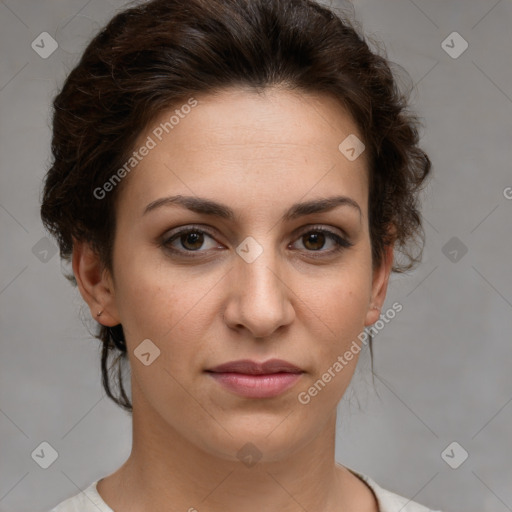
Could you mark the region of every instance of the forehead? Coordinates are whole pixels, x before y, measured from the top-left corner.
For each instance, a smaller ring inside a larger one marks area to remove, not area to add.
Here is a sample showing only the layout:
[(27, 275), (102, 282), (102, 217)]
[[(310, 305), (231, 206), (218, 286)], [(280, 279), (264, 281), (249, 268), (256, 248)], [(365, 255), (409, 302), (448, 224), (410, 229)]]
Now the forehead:
[(139, 137), (134, 150), (146, 145), (151, 148), (127, 177), (120, 203), (129, 204), (132, 215), (141, 215), (146, 205), (164, 195), (179, 194), (208, 196), (214, 199), (228, 198), (234, 209), (254, 206), (260, 208), (340, 193), (354, 198), (360, 205), (364, 213), (367, 209), (367, 156), (365, 150), (357, 159), (349, 159), (343, 151), (347, 145), (344, 141), (362, 140), (362, 135), (351, 117), (338, 101), (328, 96), (278, 89), (268, 89), (262, 94), (242, 89), (227, 89), (214, 94), (194, 96), (160, 114)]

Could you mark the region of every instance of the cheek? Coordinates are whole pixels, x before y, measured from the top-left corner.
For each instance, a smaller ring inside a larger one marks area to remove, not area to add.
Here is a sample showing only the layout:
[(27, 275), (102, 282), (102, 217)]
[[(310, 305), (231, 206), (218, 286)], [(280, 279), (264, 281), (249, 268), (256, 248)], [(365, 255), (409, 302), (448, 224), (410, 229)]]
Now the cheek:
[(134, 342), (138, 339), (153, 338), (158, 339), (165, 330), (169, 330), (175, 317), (179, 317), (183, 302), (179, 300), (182, 292), (178, 283), (172, 283), (168, 272), (164, 274), (161, 262), (157, 262), (151, 254), (129, 250), (124, 250), (120, 243), (115, 263), (117, 266), (116, 303), (122, 323), (127, 331), (127, 335), (132, 337)]
[(304, 291), (307, 295), (308, 305), (321, 313), (320, 317), (327, 325), (332, 326), (338, 331), (364, 326), (364, 321), (371, 295), (371, 270), (364, 265), (358, 264), (341, 267), (334, 273), (318, 281), (314, 293)]
[(203, 277), (190, 277), (190, 270), (177, 267), (173, 268), (169, 263), (162, 262), (161, 257), (155, 258), (154, 253), (145, 255), (133, 255), (129, 258), (120, 258), (118, 284), (116, 291), (119, 316), (125, 329), (128, 344), (133, 351), (143, 339), (151, 339), (161, 351), (160, 359), (174, 368), (176, 364), (176, 354), (180, 354), (182, 359), (187, 359), (190, 355), (197, 354), (201, 340), (207, 338), (207, 330), (213, 323), (216, 310), (211, 304), (211, 298), (207, 297), (208, 290), (215, 291), (215, 284), (220, 285), (218, 275), (205, 273)]
[[(312, 323), (307, 328), (312, 339), (324, 341), (321, 343), (315, 343), (315, 351), (317, 352), (320, 371), (326, 370), (336, 361), (338, 356), (342, 355), (357, 343), (360, 347), (361, 343), (359, 336), (364, 331), (366, 316), (371, 295), (371, 274), (366, 265), (354, 264), (339, 269), (335, 276), (330, 276), (321, 281), (314, 294), (309, 293), (304, 312), (308, 309), (314, 314), (304, 313), (309, 316), (305, 320), (305, 324)], [(353, 357), (342, 375), (347, 377), (355, 365), (358, 357)], [(339, 386), (344, 377), (336, 379)]]

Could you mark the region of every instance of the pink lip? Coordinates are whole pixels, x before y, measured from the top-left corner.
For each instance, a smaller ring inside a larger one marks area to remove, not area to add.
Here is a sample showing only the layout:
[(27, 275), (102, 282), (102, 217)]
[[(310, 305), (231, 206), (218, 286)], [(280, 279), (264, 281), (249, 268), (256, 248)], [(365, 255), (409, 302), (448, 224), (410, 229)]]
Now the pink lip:
[(219, 383), (229, 390), (247, 398), (268, 398), (277, 396), (294, 385), (300, 378), (303, 373), (282, 373), (255, 375), (228, 372), (224, 373), (210, 372), (209, 374)]
[(242, 396), (250, 398), (267, 398), (277, 396), (293, 386), (300, 378), (304, 371), (295, 365), (286, 361), (279, 359), (273, 359), (260, 363), (246, 359), (224, 363), (206, 371), (218, 382), (227, 389)]

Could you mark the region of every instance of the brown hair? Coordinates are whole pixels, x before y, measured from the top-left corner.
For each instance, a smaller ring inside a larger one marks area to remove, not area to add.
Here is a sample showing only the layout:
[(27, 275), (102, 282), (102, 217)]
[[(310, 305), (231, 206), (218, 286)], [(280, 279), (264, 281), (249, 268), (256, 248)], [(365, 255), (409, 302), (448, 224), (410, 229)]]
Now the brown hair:
[[(88, 242), (97, 252), (106, 269), (112, 271), (112, 246), (115, 230), (115, 203), (123, 183), (101, 200), (94, 194), (127, 160), (139, 135), (157, 115), (195, 94), (212, 92), (230, 86), (249, 86), (257, 91), (277, 84), (300, 91), (333, 95), (349, 111), (362, 133), (369, 163), (369, 221), (373, 266), (380, 265), (385, 245), (393, 244), (407, 259), (404, 263), (393, 262), (393, 272), (406, 272), (421, 260), (424, 238), (418, 207), (420, 191), (431, 168), (429, 157), (418, 146), (418, 117), (407, 109), (407, 95), (399, 90), (387, 59), (373, 52), (348, 19), (309, 0), (153, 0), (118, 13), (92, 40), (54, 100), (52, 149), (53, 161), (45, 179), (41, 210), (43, 224), (59, 243), (61, 259), (71, 261), (74, 239)], [(102, 366), (103, 386), (108, 396), (126, 410), (132, 411), (132, 405), (124, 390), (120, 363), (127, 358), (122, 328), (120, 324), (114, 328), (100, 326), (96, 337), (102, 341)], [(117, 351), (117, 380), (121, 395), (114, 396), (110, 388), (108, 355)], [(419, 245), (420, 253), (415, 256), (408, 247), (411, 242)], [(67, 276), (75, 284), (74, 276)]]

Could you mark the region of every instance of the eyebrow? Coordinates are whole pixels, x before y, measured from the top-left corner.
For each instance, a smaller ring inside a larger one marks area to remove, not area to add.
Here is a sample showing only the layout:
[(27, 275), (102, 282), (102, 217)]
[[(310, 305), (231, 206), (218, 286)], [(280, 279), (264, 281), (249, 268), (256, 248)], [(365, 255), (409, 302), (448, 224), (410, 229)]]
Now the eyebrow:
[[(235, 212), (229, 207), (220, 203), (208, 199), (195, 196), (189, 196), (177, 195), (157, 199), (146, 206), (143, 215), (163, 206), (181, 206), (199, 214), (213, 216), (232, 221), (235, 219)], [(362, 217), (362, 212), (358, 203), (350, 197), (344, 196), (332, 196), (334, 197), (323, 198), (295, 204), (290, 207), (282, 216), (281, 222), (285, 222), (293, 220), (303, 216), (319, 213), (327, 212), (341, 206), (348, 206), (356, 209), (359, 213), (360, 221)]]

